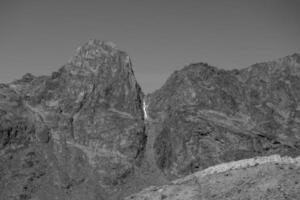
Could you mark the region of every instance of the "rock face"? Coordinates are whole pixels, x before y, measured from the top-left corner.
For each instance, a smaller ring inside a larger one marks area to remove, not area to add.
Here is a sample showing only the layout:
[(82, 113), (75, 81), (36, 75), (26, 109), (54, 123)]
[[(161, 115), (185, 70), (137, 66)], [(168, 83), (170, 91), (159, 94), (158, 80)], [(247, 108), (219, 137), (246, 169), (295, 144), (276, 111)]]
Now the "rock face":
[[(276, 154), (293, 156), (300, 155), (300, 55), (296, 54), (271, 62), (257, 64), (242, 70), (225, 71), (202, 63), (189, 65), (174, 73), (162, 88), (145, 97), (134, 76), (130, 59), (126, 53), (115, 48), (112, 43), (91, 40), (78, 49), (69, 62), (51, 75), (36, 77), (28, 73), (21, 79), (8, 84), (0, 84), (0, 199), (7, 200), (83, 200), (118, 200), (150, 185), (165, 185), (175, 178), (184, 176), (216, 164), (258, 156)], [(286, 177), (290, 177), (287, 171), (278, 176)]]
[(209, 200), (229, 200), (248, 199), (255, 200), (264, 199), (277, 200), (292, 199), (294, 200), (299, 199), (300, 193), (300, 185), (299, 181), (300, 173), (300, 157), (294, 159), (287, 157), (281, 157), (277, 155), (267, 157), (262, 157), (234, 162), (221, 164), (196, 173), (183, 179), (179, 179), (173, 182), (172, 184), (159, 187), (150, 187), (145, 189), (137, 194), (132, 195), (124, 200), (177, 200), (181, 199), (188, 200), (204, 199)]
[(163, 87), (147, 97), (148, 113), (153, 125), (160, 127), (158, 135), (154, 144), (157, 165), (162, 169), (167, 176), (171, 178), (183, 176), (219, 163), (259, 156), (275, 154), (295, 156), (300, 154), (300, 86), (300, 54), (296, 54), (271, 62), (256, 64), (245, 69), (226, 71), (208, 65), (204, 63), (192, 64), (172, 74)]
[(118, 192), (118, 188), (141, 162), (146, 140), (144, 128), (142, 104), (143, 94), (135, 79), (130, 59), (127, 54), (115, 48), (109, 43), (92, 40), (76, 50), (76, 55), (58, 71), (49, 76), (35, 77), (29, 74), (25, 75), (22, 79), (6, 85), (2, 84), (0, 88), (0, 191), (1, 199), (19, 199), (23, 200), (32, 199), (104, 199), (112, 193)]

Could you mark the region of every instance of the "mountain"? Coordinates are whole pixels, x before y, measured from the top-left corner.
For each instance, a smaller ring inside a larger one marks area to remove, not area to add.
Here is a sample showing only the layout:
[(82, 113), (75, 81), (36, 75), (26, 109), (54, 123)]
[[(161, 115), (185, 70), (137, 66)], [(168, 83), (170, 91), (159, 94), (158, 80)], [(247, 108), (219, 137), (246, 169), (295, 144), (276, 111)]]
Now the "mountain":
[[(227, 71), (201, 63), (192, 64), (174, 72), (163, 86), (152, 94), (145, 95), (136, 81), (129, 56), (124, 52), (116, 48), (113, 43), (91, 40), (76, 50), (75, 55), (57, 71), (48, 76), (35, 76), (27, 73), (20, 79), (7, 84), (0, 84), (0, 200), (66, 200), (119, 200), (136, 193), (152, 185), (165, 188), (175, 183), (177, 190), (187, 185), (173, 180), (189, 180), (193, 173), (200, 173), (210, 167), (223, 163), (261, 156), (279, 155), (294, 158), (300, 155), (300, 55), (296, 54), (266, 63), (259, 63), (244, 69)], [(281, 171), (277, 168), (270, 172), (278, 174), (277, 180), (300, 178), (296, 162), (283, 164), (291, 165), (293, 169), (290, 175), (286, 167)], [(251, 179), (257, 179), (258, 174), (252, 174), (253, 169), (244, 168)], [(204, 181), (202, 187), (219, 187), (213, 182), (206, 186)], [(239, 174), (234, 180), (240, 181)], [(156, 194), (148, 198), (156, 198)], [(189, 197), (180, 196), (185, 200)], [(264, 167), (262, 173), (267, 173)], [(158, 197), (176, 199), (172, 197)]]
[(175, 71), (160, 89), (147, 96), (147, 111), (151, 122), (156, 129), (157, 135), (154, 145), (156, 162), (160, 169), (170, 178), (178, 178), (220, 163), (260, 156), (276, 154), (293, 156), (300, 155), (300, 86), (300, 57), (298, 53), (272, 62), (259, 63), (244, 69), (227, 71), (201, 63), (191, 64), (179, 71)]
[(141, 162), (146, 139), (142, 107), (143, 94), (134, 76), (130, 59), (127, 54), (113, 47), (111, 43), (107, 43), (96, 40), (91, 40), (78, 49), (74, 57), (58, 71), (49, 76), (36, 77), (27, 73), (22, 79), (8, 84), (2, 84), (0, 90), (0, 111), (1, 115), (0, 132), (0, 193), (1, 199), (41, 199), (45, 200), (50, 199), (104, 199), (111, 194), (116, 192), (119, 186), (134, 170)]

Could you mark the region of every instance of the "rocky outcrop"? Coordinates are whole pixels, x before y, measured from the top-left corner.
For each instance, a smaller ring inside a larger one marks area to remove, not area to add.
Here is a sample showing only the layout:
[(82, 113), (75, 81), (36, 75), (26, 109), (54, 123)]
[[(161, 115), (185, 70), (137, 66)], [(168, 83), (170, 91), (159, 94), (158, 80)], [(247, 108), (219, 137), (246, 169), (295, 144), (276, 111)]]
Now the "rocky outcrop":
[(180, 177), (219, 163), (266, 155), (276, 154), (293, 156), (300, 155), (300, 120), (299, 116), (300, 102), (299, 94), (300, 72), (300, 54), (296, 54), (271, 62), (257, 64), (241, 70), (222, 70), (204, 63), (191, 64), (172, 74), (163, 87), (147, 97), (148, 115), (153, 124), (157, 124), (161, 127), (154, 145), (157, 165), (162, 169), (169, 178)]
[(117, 49), (110, 43), (92, 40), (76, 50), (76, 55), (58, 71), (49, 76), (36, 77), (29, 74), (25, 75), (22, 79), (6, 85), (1, 85), (0, 92), (0, 146), (0, 195), (2, 199), (44, 199), (107, 199), (111, 194), (119, 192), (119, 187), (126, 182), (127, 177), (134, 173), (134, 169), (140, 165), (146, 140), (144, 129), (142, 104), (143, 94), (135, 79), (130, 58), (126, 53)]
[(158, 187), (149, 187), (138, 193), (130, 196), (124, 199), (139, 200), (164, 200), (175, 200), (180, 199), (191, 200), (195, 199), (220, 200), (229, 199), (227, 200), (244, 199), (271, 199), (275, 200), (288, 199), (298, 199), (300, 195), (300, 184), (299, 180), (300, 176), (300, 156), (294, 159), (290, 157), (281, 157), (278, 155), (273, 155), (268, 157), (259, 157), (227, 163), (220, 164), (178, 180), (172, 182), (172, 184)]

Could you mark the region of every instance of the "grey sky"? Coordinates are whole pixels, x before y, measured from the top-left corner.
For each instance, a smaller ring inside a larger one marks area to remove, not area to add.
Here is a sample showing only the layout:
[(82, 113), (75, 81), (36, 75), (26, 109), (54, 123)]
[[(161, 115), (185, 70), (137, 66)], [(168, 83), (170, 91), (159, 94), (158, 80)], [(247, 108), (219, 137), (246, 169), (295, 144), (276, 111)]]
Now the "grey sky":
[(118, 48), (126, 51), (131, 56), (137, 78), (146, 93), (159, 88), (173, 71), (193, 62), (206, 62), (217, 67), (229, 69), (246, 67), (257, 62), (274, 59), (300, 51), (300, 0), (294, 0), (189, 0), (118, 0), (48, 0), (22, 0), (18, 1), (10, 0), (0, 0), (0, 82), (7, 82), (19, 78), (28, 71), (36, 75), (49, 74), (62, 66), (74, 53), (76, 48), (92, 38), (111, 41), (117, 44)]

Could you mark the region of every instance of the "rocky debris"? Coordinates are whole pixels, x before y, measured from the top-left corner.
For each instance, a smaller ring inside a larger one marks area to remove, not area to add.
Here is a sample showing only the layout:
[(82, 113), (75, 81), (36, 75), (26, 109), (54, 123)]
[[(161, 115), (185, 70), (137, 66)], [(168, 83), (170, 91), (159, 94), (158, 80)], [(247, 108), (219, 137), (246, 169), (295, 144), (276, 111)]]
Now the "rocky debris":
[(203, 170), (190, 175), (186, 176), (182, 178), (171, 182), (177, 184), (190, 181), (196, 178), (196, 179), (200, 179), (205, 176), (213, 174), (221, 173), (230, 171), (231, 170), (240, 169), (244, 169), (259, 165), (270, 164), (274, 164), (272, 163), (278, 164), (293, 165), (300, 166), (300, 156), (295, 158), (293, 158), (286, 156), (282, 157), (279, 155), (270, 155), (272, 156), (256, 157), (237, 161), (227, 162), (229, 163), (224, 163), (214, 166), (212, 166)]
[(88, 199), (107, 199), (110, 195), (118, 192), (129, 176), (133, 174), (136, 167), (140, 165), (146, 141), (142, 104), (143, 94), (135, 79), (130, 58), (126, 53), (115, 48), (111, 43), (92, 40), (78, 48), (74, 57), (58, 71), (49, 76), (36, 77), (28, 73), (21, 79), (0, 87), (0, 178), (0, 197), (6, 200), (13, 199), (25, 200), (30, 199)]
[(187, 200), (202, 199), (207, 199), (222, 200), (226, 199), (230, 200), (241, 199), (252, 199), (250, 200), (267, 199), (277, 200), (286, 199), (298, 199), (300, 195), (300, 156), (294, 159), (290, 157), (281, 157), (277, 155), (275, 155), (268, 157), (260, 157), (228, 163), (224, 163), (220, 165), (214, 166), (184, 178), (176, 180), (171, 184), (158, 187), (149, 187), (138, 193), (125, 198), (127, 200), (164, 200), (176, 200), (183, 199)]
[(167, 81), (162, 88), (147, 96), (146, 102), (149, 120), (158, 124), (161, 128), (154, 144), (157, 164), (169, 178), (180, 177), (220, 163), (260, 156), (276, 154), (293, 156), (300, 155), (300, 119), (298, 115), (300, 107), (300, 92), (299, 88), (300, 80), (300, 70), (299, 53), (278, 60), (264, 63), (259, 63), (241, 70), (222, 70), (204, 63), (191, 64), (179, 71), (175, 71)]

